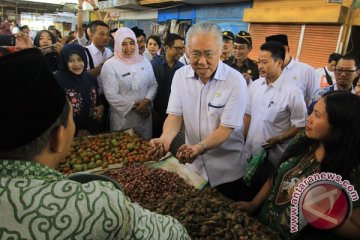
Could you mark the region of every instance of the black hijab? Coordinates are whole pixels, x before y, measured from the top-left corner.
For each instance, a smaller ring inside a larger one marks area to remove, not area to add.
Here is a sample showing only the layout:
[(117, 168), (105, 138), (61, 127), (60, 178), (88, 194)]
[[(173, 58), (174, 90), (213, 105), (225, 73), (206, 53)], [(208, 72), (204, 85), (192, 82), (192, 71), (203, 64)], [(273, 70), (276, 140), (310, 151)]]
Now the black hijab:
[[(99, 99), (97, 79), (91, 75), (87, 71), (87, 59), (85, 51), (83, 47), (79, 45), (75, 44), (68, 44), (63, 47), (60, 53), (58, 70), (55, 75), (55, 77), (58, 82), (63, 88), (66, 91), (70, 89), (75, 92), (80, 93), (82, 97), (81, 110), (78, 114), (74, 114), (74, 119), (78, 129), (84, 129), (88, 130), (92, 133), (96, 133), (99, 129), (98, 125), (93, 119), (89, 117), (89, 113), (91, 108), (99, 104)], [(84, 68), (81, 74), (77, 75), (71, 72), (68, 67), (68, 63), (69, 59), (72, 54), (76, 54), (80, 56), (84, 63)], [(96, 89), (96, 103), (93, 102), (92, 97), (93, 89)]]
[[(68, 44), (63, 47), (60, 53), (60, 56), (58, 70), (69, 75), (77, 78), (80, 77), (84, 77), (86, 70), (88, 65), (87, 61), (87, 57), (85, 51), (83, 47), (77, 44)], [(68, 63), (69, 59), (72, 54), (76, 54), (80, 56), (84, 63), (84, 69), (81, 75), (79, 76), (76, 75), (71, 72), (68, 68)]]
[[(55, 75), (56, 78), (59, 84), (65, 89), (71, 88), (82, 89), (85, 96), (88, 93), (85, 91), (90, 91), (91, 85), (97, 84), (97, 80), (91, 75), (86, 71), (88, 63), (87, 62), (87, 57), (84, 49), (82, 46), (75, 44), (68, 44), (63, 47), (60, 53), (58, 70)], [(77, 75), (71, 72), (68, 67), (68, 63), (69, 59), (72, 54), (76, 54), (80, 56), (84, 63), (84, 68), (81, 74)], [(86, 103), (86, 105), (91, 105), (91, 103)]]

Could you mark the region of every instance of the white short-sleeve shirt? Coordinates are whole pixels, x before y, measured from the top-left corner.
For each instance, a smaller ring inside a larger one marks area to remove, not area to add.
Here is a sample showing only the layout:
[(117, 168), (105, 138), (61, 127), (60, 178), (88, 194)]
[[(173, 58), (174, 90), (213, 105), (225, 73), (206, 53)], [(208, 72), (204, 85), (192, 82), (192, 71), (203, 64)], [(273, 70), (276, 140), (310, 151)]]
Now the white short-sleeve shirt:
[[(266, 80), (263, 78), (253, 82), (249, 89), (249, 98), (246, 110), (246, 114), (252, 116), (242, 157), (243, 166), (242, 170), (247, 167), (247, 162), (252, 155), (262, 149), (261, 145), (268, 139), (279, 135), (283, 132), (293, 127), (304, 127), (306, 119), (306, 106), (301, 91), (290, 83), (282, 74), (273, 84), (267, 85)], [(269, 151), (269, 160), (276, 164), (285, 150), (288, 144), (288, 140), (283, 143), (275, 146)]]
[(315, 70), (317, 77), (318, 80), (320, 85), (319, 84), (319, 88), (322, 88), (330, 86), (327, 81), (325, 70), (326, 68), (327, 73), (328, 73), (332, 80), (333, 84), (336, 83), (336, 80), (334, 72), (329, 70), (327, 67), (323, 67)]
[(198, 143), (218, 128), (220, 124), (227, 127), (234, 128), (234, 130), (228, 139), (220, 146), (207, 152), (196, 159), (189, 167), (197, 172), (203, 177), (209, 180), (211, 186), (216, 186), (220, 184), (236, 180), (240, 178), (240, 157), (243, 146), (243, 135), (242, 131), (243, 123), (243, 118), (246, 106), (247, 96), (247, 87), (246, 82), (242, 75), (237, 71), (219, 61), (217, 69), (213, 78), (204, 85), (195, 75), (194, 71), (190, 65), (185, 66), (176, 71), (172, 82), (170, 99), (168, 104), (167, 113), (175, 115), (182, 115), (185, 126), (185, 131), (186, 143), (192, 145)]
[[(88, 46), (85, 47), (88, 48), (94, 64), (94, 68), (95, 67), (103, 63), (108, 59), (113, 56), (113, 55), (112, 51), (108, 48), (104, 48), (106, 49), (102, 52), (92, 43)], [(97, 77), (99, 88), (100, 93), (103, 93), (103, 86), (100, 74)], [(88, 62), (88, 69), (90, 69), (89, 59)]]
[(306, 102), (310, 101), (311, 98), (314, 93), (320, 86), (320, 80), (318, 79), (314, 68), (307, 64), (291, 59), (290, 63), (283, 69), (283, 73), (282, 74), (287, 81), (289, 81), (300, 89), (304, 97), (303, 98)]
[(83, 36), (81, 38), (77, 37), (78, 42), (81, 46), (86, 47), (88, 44), (89, 46), (89, 41), (86, 37), (85, 33), (83, 33)]

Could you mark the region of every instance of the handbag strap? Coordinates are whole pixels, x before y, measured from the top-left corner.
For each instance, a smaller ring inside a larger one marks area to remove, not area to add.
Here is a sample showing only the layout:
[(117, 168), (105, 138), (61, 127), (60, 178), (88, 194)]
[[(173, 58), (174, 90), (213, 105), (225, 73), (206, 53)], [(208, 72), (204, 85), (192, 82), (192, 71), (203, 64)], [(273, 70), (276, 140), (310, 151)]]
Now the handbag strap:
[(332, 77), (331, 77), (326, 69), (326, 67), (324, 67), (324, 71), (326, 76), (327, 82), (329, 85), (333, 85), (333, 82)]

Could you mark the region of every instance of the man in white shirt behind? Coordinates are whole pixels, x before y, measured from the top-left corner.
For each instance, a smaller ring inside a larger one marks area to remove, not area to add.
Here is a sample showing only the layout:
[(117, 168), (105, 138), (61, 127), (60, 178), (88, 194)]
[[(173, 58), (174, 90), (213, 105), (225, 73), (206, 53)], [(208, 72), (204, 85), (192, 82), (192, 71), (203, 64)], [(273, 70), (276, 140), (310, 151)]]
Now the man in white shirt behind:
[[(88, 51), (87, 52), (88, 56), (89, 64), (88, 72), (97, 78), (100, 90), (100, 93), (103, 93), (103, 87), (102, 82), (100, 76), (101, 69), (104, 62), (108, 59), (113, 56), (112, 51), (106, 47), (109, 41), (110, 35), (108, 25), (102, 21), (97, 20), (93, 21), (90, 29), (91, 33), (92, 41), (90, 45), (86, 47)], [(89, 55), (88, 53), (90, 53), (90, 57)]]
[[(242, 166), (239, 170), (243, 177), (246, 173), (246, 169), (251, 156), (259, 152), (264, 149), (268, 149), (268, 159), (273, 167), (276, 167), (290, 140), (305, 126), (306, 114), (306, 108), (302, 93), (297, 87), (290, 83), (282, 73), (282, 67), (285, 57), (285, 50), (283, 46), (277, 42), (267, 42), (260, 47), (259, 58), (259, 71), (261, 78), (253, 82), (249, 89), (249, 97), (244, 118), (244, 133), (246, 141), (243, 153), (241, 158)], [(251, 194), (255, 194), (259, 191), (253, 191), (253, 187), (242, 193), (242, 198), (247, 197), (252, 200)], [(254, 178), (260, 178), (263, 176), (254, 176)]]
[(311, 66), (302, 62), (294, 60), (293, 57), (290, 56), (288, 39), (287, 35), (281, 34), (277, 35), (274, 35), (266, 37), (266, 42), (273, 41), (277, 42), (285, 46), (285, 59), (282, 67), (283, 69), (282, 75), (284, 76), (286, 80), (290, 82), (299, 88), (303, 94), (304, 99), (306, 104), (310, 101), (311, 98), (314, 93), (320, 87), (319, 81), (316, 76), (315, 69)]
[(303, 100), (301, 91), (289, 82), (282, 73), (282, 65), (284, 60), (283, 51), (284, 48), (277, 42), (269, 42), (264, 44), (260, 47), (259, 60), (259, 71), (262, 78), (254, 82), (249, 89), (249, 97), (245, 114), (244, 123), (244, 131), (246, 138), (244, 153), (246, 160), (254, 153), (262, 149), (262, 145), (267, 143), (266, 148), (270, 149), (269, 159), (276, 165), (287, 145), (289, 139), (293, 137), (305, 126), (306, 114), (306, 106)]
[(317, 78), (319, 79), (320, 83), (320, 88), (322, 88), (330, 86), (336, 83), (335, 75), (334, 73), (334, 69), (339, 59), (341, 58), (341, 54), (336, 53), (332, 53), (331, 55), (330, 53), (328, 60), (328, 64), (324, 67), (316, 69)]

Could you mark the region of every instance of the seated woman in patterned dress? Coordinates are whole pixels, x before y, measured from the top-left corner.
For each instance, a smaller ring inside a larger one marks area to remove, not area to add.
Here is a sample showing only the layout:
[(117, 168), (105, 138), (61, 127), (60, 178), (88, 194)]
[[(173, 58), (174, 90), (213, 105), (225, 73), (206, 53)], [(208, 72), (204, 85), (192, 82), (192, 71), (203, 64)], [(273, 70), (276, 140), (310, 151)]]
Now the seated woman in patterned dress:
[[(303, 231), (291, 233), (291, 215), (292, 207), (295, 206), (299, 213), (304, 210), (304, 202), (299, 201), (299, 209), (297, 206), (294, 192), (304, 186), (312, 186), (306, 184), (306, 180), (310, 181), (310, 176), (322, 172), (334, 173), (341, 177), (336, 178), (340, 184), (348, 180), (354, 187), (354, 191), (349, 193), (350, 201), (353, 208), (349, 219), (341, 224), (334, 224), (333, 231), (337, 234), (352, 239), (360, 239), (360, 201), (357, 193), (360, 193), (360, 130), (359, 126), (360, 120), (360, 98), (354, 94), (347, 92), (331, 92), (323, 96), (315, 106), (313, 113), (309, 117), (305, 132), (299, 133), (292, 145), (288, 147), (274, 176), (267, 181), (254, 199), (250, 202), (238, 202), (233, 205), (253, 213), (260, 208), (259, 219), (266, 225), (277, 231), (282, 238), (287, 239), (300, 235)], [(321, 236), (328, 235), (329, 231), (316, 230), (311, 226), (314, 222), (310, 224), (306, 223), (299, 227), (299, 231), (306, 225), (305, 232), (311, 234), (315, 232)], [(331, 197), (321, 202), (324, 214), (331, 213), (332, 206), (326, 208), (327, 204), (332, 202)]]
[(74, 44), (69, 44), (62, 49), (60, 55), (59, 68), (55, 76), (55, 77), (59, 84), (65, 91), (68, 98), (72, 105), (74, 120), (77, 132), (77, 135), (86, 135), (99, 133), (103, 131), (103, 118), (104, 108), (99, 97), (97, 80), (86, 71), (87, 67), (87, 59), (85, 51), (82, 46)]

